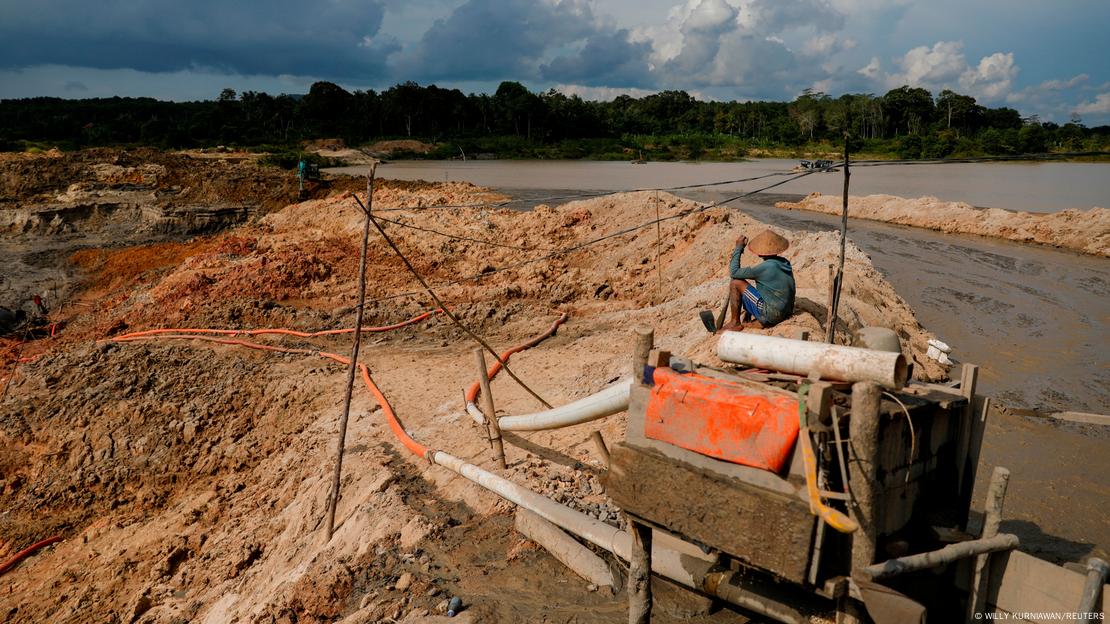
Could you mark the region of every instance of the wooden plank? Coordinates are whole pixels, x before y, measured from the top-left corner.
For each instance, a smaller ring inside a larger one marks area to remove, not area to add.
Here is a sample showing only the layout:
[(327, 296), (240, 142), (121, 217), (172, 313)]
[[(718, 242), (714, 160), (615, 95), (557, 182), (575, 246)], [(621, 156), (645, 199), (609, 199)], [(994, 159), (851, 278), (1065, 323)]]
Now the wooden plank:
[(1049, 415), (1051, 418), (1079, 423), (1110, 426), (1110, 415), (1105, 415), (1089, 413), (1075, 412), (1060, 412)]
[(723, 478), (713, 473), (674, 460), (652, 450), (621, 443), (611, 448), (611, 464), (606, 483), (606, 492), (625, 511), (677, 534), (718, 549), (788, 580), (803, 583), (806, 576), (815, 520), (802, 500), (756, 487), (735, 479)]
[(552, 556), (588, 582), (598, 586), (609, 586), (619, 590), (619, 582), (606, 562), (588, 548), (580, 543), (557, 526), (523, 507), (517, 509), (515, 520), (516, 530), (548, 551)]
[[(1086, 581), (1085, 575), (1017, 551), (992, 556), (990, 582), (987, 597), (988, 604), (995, 606), (999, 612), (1023, 614), (1032, 618), (1018, 621), (1045, 623), (1060, 621), (1052, 618), (1053, 613), (1075, 613)], [(1102, 607), (1110, 606), (1110, 585), (1103, 585)], [(1048, 615), (1046, 619), (1036, 619), (1035, 614)]]

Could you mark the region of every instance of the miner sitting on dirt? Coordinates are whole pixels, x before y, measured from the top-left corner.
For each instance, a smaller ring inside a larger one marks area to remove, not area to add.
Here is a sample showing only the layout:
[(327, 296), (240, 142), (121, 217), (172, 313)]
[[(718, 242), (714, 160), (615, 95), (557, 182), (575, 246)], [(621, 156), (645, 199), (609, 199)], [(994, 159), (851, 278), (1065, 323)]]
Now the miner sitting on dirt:
[[(731, 314), (730, 322), (722, 329), (735, 330), (745, 327), (770, 327), (788, 318), (793, 312), (796, 287), (790, 262), (779, 255), (789, 247), (789, 241), (769, 230), (764, 230), (749, 242), (746, 236), (741, 235), (737, 240), (730, 261), (729, 267), (731, 280), (729, 306)], [(741, 259), (745, 246), (764, 260), (754, 267), (741, 267)], [(741, 309), (754, 320), (744, 323), (741, 318)], [(754, 280), (755, 284), (751, 284), (748, 280)]]

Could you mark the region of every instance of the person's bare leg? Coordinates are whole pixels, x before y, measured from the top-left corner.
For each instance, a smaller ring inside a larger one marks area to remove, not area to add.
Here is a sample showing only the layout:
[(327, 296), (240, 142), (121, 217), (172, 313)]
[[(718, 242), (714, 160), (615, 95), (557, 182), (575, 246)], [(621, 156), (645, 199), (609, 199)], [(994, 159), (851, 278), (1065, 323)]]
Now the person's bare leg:
[(721, 329), (728, 330), (735, 330), (741, 327), (740, 314), (742, 303), (741, 299), (749, 284), (746, 280), (740, 279), (733, 279), (730, 283), (730, 299), (729, 303), (730, 321)]

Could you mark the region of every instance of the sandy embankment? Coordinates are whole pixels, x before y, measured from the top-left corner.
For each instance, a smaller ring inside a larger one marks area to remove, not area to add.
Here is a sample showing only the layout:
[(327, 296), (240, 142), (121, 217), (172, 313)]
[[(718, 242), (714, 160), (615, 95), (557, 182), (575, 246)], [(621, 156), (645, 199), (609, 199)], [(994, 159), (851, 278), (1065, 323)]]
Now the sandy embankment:
[[(1094, 207), (1086, 210), (1070, 209), (1052, 213), (1038, 213), (1014, 211), (996, 208), (978, 208), (964, 202), (942, 201), (935, 197), (923, 197), (912, 199), (880, 194), (849, 197), (849, 213), (851, 217), (931, 229), (949, 233), (970, 234), (1004, 239), (1019, 242), (1049, 245), (1099, 256), (1110, 256), (1110, 208)], [(793, 210), (803, 210), (839, 215), (842, 207), (841, 196), (813, 193), (798, 202), (777, 202), (775, 207)]]
[[(20, 368), (0, 406), (0, 554), (56, 533), (67, 538), (6, 576), (0, 607), (9, 622), (83, 622), (93, 612), (107, 620), (165, 624), (173, 622), (423, 622), (454, 594), (471, 605), (460, 621), (476, 622), (569, 621), (597, 624), (621, 619), (627, 599), (592, 591), (511, 531), (511, 506), (452, 473), (406, 454), (397, 444), (368, 393), (357, 390), (347, 440), (337, 534), (326, 544), (320, 536), (345, 372), (315, 357), (269, 354), (200, 342), (96, 343), (105, 336), (154, 327), (283, 327), (313, 330), (352, 325), (361, 213), (349, 196), (292, 204), (255, 224), (195, 242), (188, 258), (121, 271), (129, 257), (146, 258), (136, 248), (109, 251), (80, 297), (86, 305), (65, 309), (67, 328), (40, 358)], [(658, 346), (715, 365), (715, 338), (703, 330), (696, 311), (721, 304), (728, 256), (736, 236), (765, 227), (748, 216), (719, 207), (676, 217), (698, 205), (667, 194), (621, 194), (532, 211), (419, 209), (382, 214), (406, 223), (534, 250), (494, 247), (387, 224), (390, 234), (435, 285), (478, 273), (482, 279), (439, 289), (456, 313), (498, 347), (521, 343), (566, 311), (571, 318), (554, 337), (512, 359), (513, 369), (556, 405), (600, 390), (626, 373), (633, 326), (653, 326)], [(485, 436), (462, 412), (461, 391), (474, 379), (472, 344), (453, 326), (437, 318), (395, 332), (366, 336), (361, 357), (414, 438), (491, 468)], [(588, 436), (598, 429), (611, 441), (624, 436), (621, 415), (567, 429), (506, 436), (510, 467), (501, 474), (608, 523), (620, 522), (601, 487)], [(865, 254), (849, 243), (840, 337), (863, 325), (885, 324), (897, 330), (920, 378), (937, 379), (944, 371), (924, 354), (929, 334)], [(772, 333), (817, 332), (823, 322), (828, 270), (838, 251), (836, 234), (780, 231), (789, 237), (799, 288), (796, 315)], [(421, 298), (379, 299), (414, 287), (413, 280), (379, 238), (370, 247), (368, 325), (408, 319), (428, 306)], [(384, 185), (374, 208), (482, 201), (487, 191), (454, 182), (446, 185)], [(655, 215), (653, 201), (673, 221), (504, 273), (491, 270), (611, 233)], [(508, 414), (535, 410), (535, 402), (503, 375), (493, 384), (497, 407)], [(317, 340), (269, 339), (273, 344), (345, 352), (349, 336)], [(740, 621), (727, 611), (683, 620), (720, 623)], [(660, 612), (660, 623), (681, 621)]]

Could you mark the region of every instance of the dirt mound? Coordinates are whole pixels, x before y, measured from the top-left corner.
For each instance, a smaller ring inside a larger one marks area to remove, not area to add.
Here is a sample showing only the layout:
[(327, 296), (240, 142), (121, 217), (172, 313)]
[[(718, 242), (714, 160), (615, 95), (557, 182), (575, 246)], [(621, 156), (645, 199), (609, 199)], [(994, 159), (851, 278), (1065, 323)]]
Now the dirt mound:
[(397, 153), (406, 153), (427, 154), (434, 150), (436, 146), (433, 144), (409, 139), (407, 140), (394, 140), (380, 141), (367, 146), (366, 149), (371, 152), (392, 156)]
[[(977, 208), (966, 203), (942, 201), (934, 197), (909, 199), (888, 195), (849, 197), (849, 210), (852, 217), (925, 228), (951, 233), (972, 234), (1028, 243), (1036, 243), (1069, 249), (1093, 255), (1110, 256), (1110, 209), (1097, 207), (1086, 210), (1071, 209), (1053, 213), (1037, 213), (1013, 211), (995, 208)], [(813, 193), (799, 202), (780, 202), (775, 204), (778, 208), (807, 210), (829, 214), (841, 214), (842, 197)]]
[[(90, 612), (126, 622), (333, 622), (415, 621), (438, 612), (447, 596), (464, 595), (473, 621), (505, 622), (571, 619), (597, 624), (622, 617), (625, 599), (590, 592), (551, 559), (525, 547), (511, 533), (510, 505), (451, 473), (398, 453), (370, 395), (359, 390), (353, 403), (336, 537), (324, 544), (321, 531), (345, 372), (312, 355), (275, 355), (209, 343), (95, 344), (95, 339), (143, 328), (183, 327), (328, 329), (353, 325), (361, 213), (349, 194), (295, 204), (226, 234), (171, 245), (78, 254), (90, 277), (76, 303), (62, 312), (67, 324), (46, 354), (20, 367), (0, 405), (0, 507), (0, 547), (10, 552), (56, 532), (67, 540), (22, 564), (8, 579), (0, 606), (8, 621), (82, 622)], [(516, 355), (512, 364), (547, 400), (560, 405), (594, 392), (626, 373), (632, 326), (654, 326), (659, 346), (712, 363), (715, 338), (704, 332), (696, 312), (721, 304), (727, 282), (725, 265), (735, 237), (765, 227), (742, 213), (651, 193), (623, 194), (523, 212), (499, 208), (442, 208), (497, 198), (484, 189), (464, 184), (382, 183), (373, 201), (388, 233), (460, 317), (499, 347), (518, 344), (566, 310), (572, 319), (539, 347)], [(414, 438), (483, 464), (489, 457), (486, 437), (461, 412), (460, 392), (473, 380), (471, 345), (456, 328), (437, 317), (392, 333), (366, 336), (362, 358)], [(506, 436), (511, 465), (503, 474), (608, 523), (620, 521), (598, 483), (588, 435), (598, 429), (611, 441), (623, 435), (623, 419), (612, 418), (569, 429)], [(919, 378), (936, 379), (944, 373), (923, 355), (928, 334), (863, 253), (849, 244), (841, 339), (862, 325), (884, 324), (898, 330)], [(823, 322), (828, 269), (838, 250), (835, 235), (780, 232), (788, 236), (799, 287), (797, 314), (769, 333), (817, 332)], [(409, 295), (416, 284), (377, 235), (369, 249), (367, 324), (395, 323), (430, 307), (426, 297)], [(499, 377), (492, 392), (507, 414), (533, 410), (537, 404), (517, 386)], [(347, 337), (318, 339), (260, 338), (287, 346), (343, 352)], [(621, 229), (653, 219), (656, 209), (669, 220), (622, 235)], [(690, 621), (737, 621), (727, 612)]]

